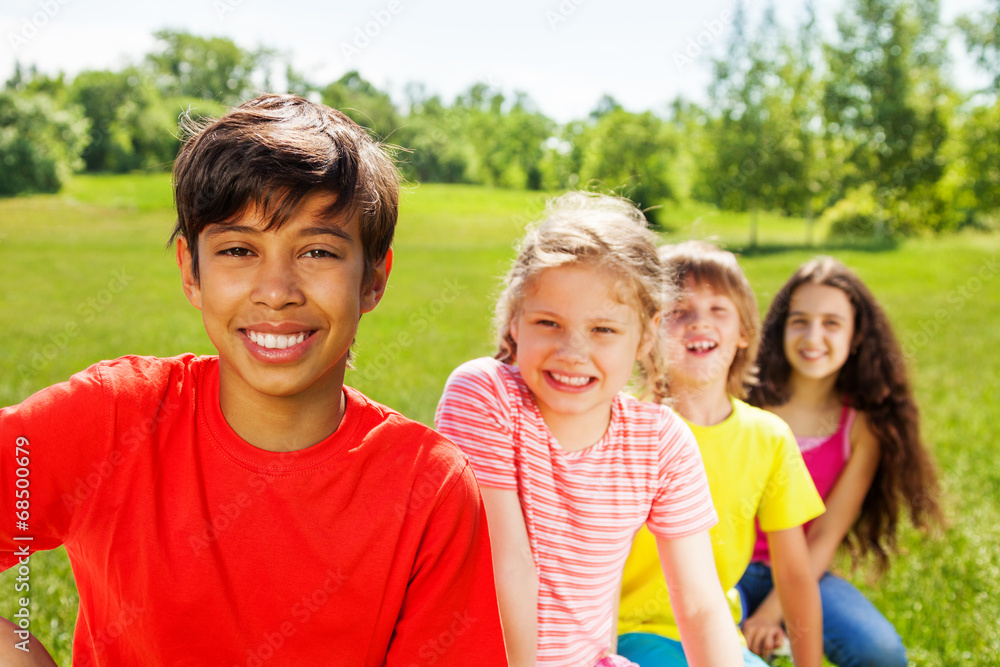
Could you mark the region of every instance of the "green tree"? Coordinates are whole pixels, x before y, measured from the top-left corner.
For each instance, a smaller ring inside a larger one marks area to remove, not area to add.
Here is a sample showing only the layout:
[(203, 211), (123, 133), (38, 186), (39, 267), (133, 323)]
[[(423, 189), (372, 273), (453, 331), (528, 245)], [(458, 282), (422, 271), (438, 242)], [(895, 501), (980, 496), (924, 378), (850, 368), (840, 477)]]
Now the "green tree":
[(752, 38), (747, 35), (744, 5), (738, 4), (734, 18), (733, 33), (725, 59), (715, 61), (715, 75), (710, 91), (710, 113), (705, 129), (712, 149), (704, 160), (700, 160), (701, 174), (696, 192), (722, 208), (741, 211), (776, 210), (797, 214), (808, 214), (814, 206), (817, 193), (820, 189), (816, 164), (819, 155), (817, 123), (820, 119), (816, 66), (812, 52), (816, 39), (815, 21), (812, 10), (802, 29), (797, 43), (791, 42), (778, 25), (772, 7), (766, 10), (759, 28)]
[(879, 212), (873, 229), (855, 225), (850, 232), (890, 234), (924, 226), (941, 229), (950, 223), (942, 202), (936, 199), (935, 185), (943, 174), (943, 161), (938, 152), (947, 135), (947, 113), (940, 101), (950, 93), (940, 74), (945, 60), (944, 40), (936, 0), (853, 0), (838, 20), (840, 43), (827, 48), (828, 75), (824, 100), (829, 143), (846, 155), (840, 176), (845, 196), (869, 183)]
[(459, 131), (459, 121), (456, 111), (445, 106), (438, 96), (425, 97), (423, 90), (412, 89), (410, 93), (410, 112), (395, 136), (398, 143), (406, 149), (397, 156), (401, 170), (406, 178), (422, 182), (439, 182), (452, 183), (463, 182), (467, 177), (467, 158), (462, 137)]
[(960, 17), (957, 22), (958, 27), (964, 34), (969, 51), (975, 56), (978, 63), (983, 69), (993, 77), (991, 88), (993, 92), (1000, 92), (1000, 0), (994, 0), (992, 9), (976, 15), (968, 15)]
[(580, 182), (584, 184), (599, 183), (630, 198), (641, 208), (646, 209), (648, 219), (657, 221), (656, 207), (675, 197), (675, 190), (669, 179), (673, 157), (677, 151), (678, 139), (668, 124), (651, 112), (633, 113), (619, 108), (603, 114), (596, 123), (585, 131), (580, 139), (582, 150), (582, 162), (579, 173)]
[(78, 108), (60, 109), (49, 95), (24, 93), (11, 90), (0, 91), (0, 183), (0, 197), (29, 192), (57, 192), (71, 173), (83, 166), (80, 155), (88, 139), (86, 119)]
[(460, 132), (468, 158), (467, 162), (470, 180), (490, 185), (509, 187), (539, 189), (542, 183), (541, 163), (544, 152), (543, 144), (552, 134), (555, 124), (535, 109), (525, 94), (516, 92), (514, 102), (508, 110), (504, 93), (479, 82), (456, 99), (453, 109), (459, 122)]
[(322, 102), (343, 112), (358, 124), (369, 129), (382, 140), (392, 141), (394, 134), (401, 124), (400, 115), (388, 94), (377, 89), (373, 84), (362, 78), (356, 70), (345, 74), (338, 80), (330, 84), (321, 91)]
[(177, 30), (160, 30), (153, 34), (162, 46), (158, 51), (148, 55), (147, 60), (156, 78), (156, 86), (164, 97), (189, 97), (215, 100), (224, 104), (236, 104), (252, 96), (254, 90), (253, 75), (274, 55), (272, 51), (264, 49), (248, 51), (238, 46), (230, 39), (222, 37), (203, 37)]

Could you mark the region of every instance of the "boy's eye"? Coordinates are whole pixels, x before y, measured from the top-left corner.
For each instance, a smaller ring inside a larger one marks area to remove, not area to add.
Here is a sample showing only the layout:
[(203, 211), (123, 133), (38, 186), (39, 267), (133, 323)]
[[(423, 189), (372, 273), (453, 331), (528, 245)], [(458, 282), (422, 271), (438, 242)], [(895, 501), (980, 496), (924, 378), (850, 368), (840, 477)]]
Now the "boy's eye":
[(536, 321), (535, 324), (544, 327), (554, 327), (558, 326), (554, 321), (550, 320), (541, 319)]
[(246, 257), (252, 255), (252, 251), (250, 249), (243, 247), (233, 247), (227, 248), (218, 251), (217, 255), (236, 257)]
[(339, 256), (334, 253), (328, 250), (322, 249), (312, 249), (302, 254), (304, 257), (315, 258), (336, 258)]
[(616, 330), (610, 327), (604, 326), (593, 327), (593, 330), (595, 333), (610, 334), (616, 333)]

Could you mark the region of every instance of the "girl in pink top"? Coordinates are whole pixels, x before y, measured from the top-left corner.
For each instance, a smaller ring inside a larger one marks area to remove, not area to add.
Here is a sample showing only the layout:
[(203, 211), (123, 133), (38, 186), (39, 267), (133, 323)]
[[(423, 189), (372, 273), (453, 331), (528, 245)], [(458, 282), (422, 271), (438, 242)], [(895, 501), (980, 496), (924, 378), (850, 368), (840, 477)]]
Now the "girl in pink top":
[[(846, 581), (827, 572), (839, 545), (846, 544), (855, 562), (871, 554), (882, 572), (895, 545), (900, 506), (907, 508), (913, 524), (923, 529), (941, 520), (934, 467), (920, 437), (918, 411), (907, 378), (904, 359), (889, 322), (875, 298), (856, 275), (831, 257), (821, 257), (804, 264), (775, 296), (765, 320), (759, 361), (761, 383), (751, 391), (751, 402), (781, 416), (791, 426), (827, 511), (806, 527), (811, 565), (819, 580), (824, 624), (824, 653), (834, 665), (907, 665), (906, 654), (896, 630), (861, 593)], [(766, 543), (757, 545), (755, 561), (738, 585), (748, 614), (742, 627), (754, 652), (770, 652), (793, 628), (783, 628), (781, 604), (772, 590)]]
[(689, 428), (668, 407), (636, 400), (623, 392), (637, 365), (644, 377), (662, 377), (662, 363), (656, 343), (664, 286), (655, 240), (639, 210), (625, 200), (587, 193), (570, 193), (551, 202), (542, 223), (527, 232), (496, 307), (498, 354), (462, 364), (449, 378), (436, 413), (436, 427), (466, 452), (481, 486), (489, 524), (500, 613), (511, 666), (582, 667), (632, 664), (615, 654), (617, 605), (623, 567), (636, 532), (645, 523), (655, 536), (683, 644), (692, 665), (742, 665), (741, 649), (714, 566), (708, 529), (717, 522), (699, 451)]

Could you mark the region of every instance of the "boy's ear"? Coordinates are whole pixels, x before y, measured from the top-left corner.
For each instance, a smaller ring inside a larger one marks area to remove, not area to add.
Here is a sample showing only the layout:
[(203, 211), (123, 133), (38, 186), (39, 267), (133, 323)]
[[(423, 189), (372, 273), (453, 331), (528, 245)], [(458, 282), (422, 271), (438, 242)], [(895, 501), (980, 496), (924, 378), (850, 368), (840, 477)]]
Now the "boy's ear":
[(662, 311), (657, 311), (647, 324), (644, 331), (637, 351), (636, 358), (637, 361), (648, 354), (657, 342), (657, 337), (661, 320), (663, 315)]
[(375, 266), (372, 276), (368, 284), (363, 288), (361, 296), (361, 313), (366, 313), (372, 311), (384, 295), (387, 285), (388, 278), (391, 271), (393, 259), (393, 249), (389, 248), (385, 257), (380, 263)]
[(191, 252), (186, 239), (183, 235), (177, 238), (176, 253), (176, 260), (181, 273), (182, 283), (185, 295), (191, 304), (200, 311), (202, 307), (200, 287), (199, 281), (195, 278), (193, 270), (193, 260)]

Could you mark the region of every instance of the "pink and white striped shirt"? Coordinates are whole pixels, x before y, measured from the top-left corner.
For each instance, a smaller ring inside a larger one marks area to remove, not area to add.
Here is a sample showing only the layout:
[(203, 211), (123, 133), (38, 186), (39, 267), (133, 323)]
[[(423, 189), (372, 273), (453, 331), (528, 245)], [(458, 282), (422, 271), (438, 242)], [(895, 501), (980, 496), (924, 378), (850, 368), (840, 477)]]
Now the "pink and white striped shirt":
[(668, 408), (618, 393), (613, 402), (610, 427), (598, 443), (580, 452), (564, 451), (549, 431), (518, 368), (486, 357), (462, 364), (449, 378), (436, 413), (436, 429), (460, 446), (470, 459), (480, 485), (517, 491), (539, 580), (537, 665), (578, 667), (595, 664), (609, 649), (622, 570), (636, 532), (645, 522), (654, 534), (671, 540), (711, 528), (717, 521), (699, 450), (689, 428)]

